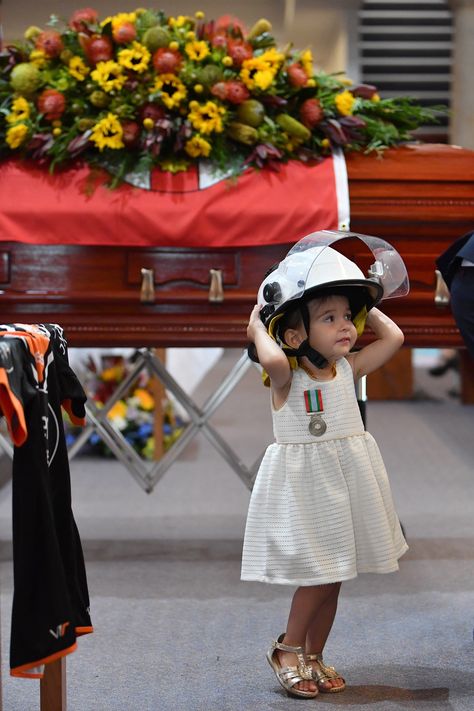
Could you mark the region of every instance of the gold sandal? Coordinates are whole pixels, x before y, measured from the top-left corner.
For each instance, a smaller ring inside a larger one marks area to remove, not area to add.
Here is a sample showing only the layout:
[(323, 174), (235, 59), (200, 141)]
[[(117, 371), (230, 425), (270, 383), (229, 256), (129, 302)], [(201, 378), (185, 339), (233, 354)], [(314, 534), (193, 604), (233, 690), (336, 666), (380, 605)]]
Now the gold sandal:
[[(278, 680), (289, 696), (305, 698), (314, 698), (319, 693), (317, 687), (315, 691), (307, 691), (293, 688), (300, 682), (305, 680), (309, 681), (313, 680), (312, 668), (306, 664), (304, 654), (303, 648), (286, 645), (280, 641), (285, 637), (284, 633), (279, 636), (277, 641), (273, 641), (271, 646), (267, 653), (266, 657)], [(298, 662), (297, 666), (292, 666), (282, 667), (276, 654), (277, 650), (288, 652), (296, 655)]]
[[(312, 675), (321, 693), (337, 693), (342, 691), (346, 688), (345, 680), (336, 670), (334, 667), (326, 665), (323, 661), (322, 654), (306, 654), (306, 658), (312, 669)], [(325, 688), (320, 684), (333, 679), (341, 679), (344, 683), (339, 686), (332, 686), (329, 688)]]

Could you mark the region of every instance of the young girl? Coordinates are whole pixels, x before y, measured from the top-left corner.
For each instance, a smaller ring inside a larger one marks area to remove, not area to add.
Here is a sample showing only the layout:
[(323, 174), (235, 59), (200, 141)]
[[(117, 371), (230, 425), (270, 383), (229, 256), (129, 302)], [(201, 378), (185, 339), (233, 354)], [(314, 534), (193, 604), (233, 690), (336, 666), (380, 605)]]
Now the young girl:
[[(345, 689), (345, 681), (337, 671), (324, 663), (322, 653), (335, 617), (341, 583), (363, 572), (386, 573), (398, 570), (398, 561), (407, 548), (393, 504), (385, 468), (374, 439), (364, 429), (356, 397), (354, 381), (386, 363), (401, 346), (405, 337), (396, 324), (374, 307), (384, 294), (381, 279), (367, 279), (357, 265), (328, 246), (311, 246), (306, 252), (290, 255), (266, 278), (259, 292), (263, 305), (254, 306), (246, 334), (256, 350), (258, 360), (270, 378), (275, 443), (269, 446), (261, 463), (250, 502), (243, 550), (242, 579), (296, 586), (285, 632), (272, 644), (266, 656), (278, 680), (289, 695), (310, 698), (320, 693), (335, 693)], [(358, 335), (353, 320), (357, 320), (360, 333), (365, 316), (376, 340), (356, 352), (351, 352)]]

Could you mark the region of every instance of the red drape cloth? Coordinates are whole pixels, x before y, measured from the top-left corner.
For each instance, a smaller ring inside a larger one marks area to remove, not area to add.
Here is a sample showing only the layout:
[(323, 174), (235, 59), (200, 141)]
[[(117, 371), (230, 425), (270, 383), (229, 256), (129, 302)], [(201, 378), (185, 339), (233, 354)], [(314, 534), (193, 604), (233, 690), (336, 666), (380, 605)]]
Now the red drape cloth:
[(196, 171), (183, 174), (170, 175), (160, 171), (153, 174), (150, 191), (123, 184), (113, 191), (104, 186), (106, 176), (99, 173), (91, 174), (89, 167), (82, 165), (52, 174), (34, 164), (17, 161), (8, 161), (0, 165), (0, 240), (40, 244), (111, 245), (149, 247), (159, 246), (182, 247), (218, 247), (253, 246), (292, 242), (317, 229), (337, 229), (338, 219), (336, 188), (332, 156), (315, 165), (309, 166), (294, 161), (281, 166), (280, 172), (248, 170), (236, 180), (225, 180), (205, 189), (199, 189)]

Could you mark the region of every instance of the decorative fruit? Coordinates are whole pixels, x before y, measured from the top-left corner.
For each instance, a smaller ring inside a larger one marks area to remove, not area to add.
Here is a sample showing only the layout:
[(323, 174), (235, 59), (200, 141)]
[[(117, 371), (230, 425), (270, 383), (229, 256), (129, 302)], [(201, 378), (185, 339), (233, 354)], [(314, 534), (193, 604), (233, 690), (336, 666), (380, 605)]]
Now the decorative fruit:
[(65, 110), (66, 102), (64, 95), (55, 89), (45, 89), (40, 95), (37, 102), (38, 110), (44, 115), (47, 120), (52, 121), (59, 119)]
[(153, 54), (153, 65), (157, 73), (161, 74), (176, 73), (180, 68), (182, 61), (182, 56), (178, 50), (167, 48), (160, 48)]
[(310, 138), (311, 134), (308, 128), (288, 114), (283, 113), (276, 116), (275, 121), (287, 134), (304, 141)]
[(251, 29), (246, 38), (249, 41), (253, 39), (266, 32), (271, 32), (272, 26), (270, 22), (264, 18), (260, 18), (254, 25)]
[(237, 114), (239, 121), (250, 126), (255, 127), (260, 126), (263, 121), (265, 114), (264, 106), (257, 100), (253, 99), (244, 100), (238, 107)]
[(143, 36), (142, 42), (150, 52), (154, 52), (159, 48), (163, 48), (169, 46), (170, 38), (169, 32), (165, 28), (158, 26), (153, 26), (146, 30)]
[(39, 35), (41, 34), (42, 30), (36, 26), (32, 25), (34, 26), (30, 26), (25, 30), (24, 34), (24, 38), (29, 41), (34, 42)]
[(324, 117), (324, 112), (319, 100), (315, 98), (311, 98), (304, 101), (301, 106), (299, 112), (302, 123), (310, 130), (316, 126)]
[(38, 89), (42, 82), (40, 70), (34, 65), (27, 62), (16, 64), (13, 68), (10, 75), (10, 83), (14, 90), (20, 94), (27, 96), (33, 93)]
[(60, 56), (61, 62), (66, 65), (69, 65), (70, 60), (71, 60), (74, 55), (72, 51), (68, 49), (65, 49), (61, 51)]
[(118, 44), (126, 44), (130, 43), (136, 39), (137, 33), (135, 27), (132, 23), (128, 22), (124, 22), (113, 29), (112, 33), (114, 41)]
[(218, 66), (210, 64), (203, 67), (199, 72), (198, 76), (201, 83), (206, 86), (210, 86), (220, 81), (222, 77), (222, 70)]
[(104, 108), (108, 105), (110, 100), (108, 95), (104, 91), (98, 90), (94, 90), (89, 97), (89, 100), (92, 105), (98, 108)]
[(90, 63), (94, 65), (99, 62), (112, 60), (113, 54), (113, 45), (111, 40), (106, 36), (95, 35), (91, 37), (84, 47), (84, 50)]
[(52, 30), (47, 30), (40, 33), (35, 40), (35, 45), (37, 49), (43, 51), (47, 57), (52, 58), (59, 56), (64, 48), (64, 44), (61, 36), (59, 32)]
[(233, 139), (237, 141), (246, 145), (253, 145), (257, 142), (258, 138), (258, 133), (256, 129), (248, 125), (241, 123), (237, 122), (233, 122), (228, 125), (227, 130), (228, 135)]
[(308, 80), (308, 77), (305, 71), (301, 65), (297, 63), (288, 66), (287, 69), (288, 79), (290, 84), (295, 87), (302, 87), (306, 85)]
[(87, 30), (88, 25), (92, 24), (96, 24), (98, 19), (98, 13), (94, 9), (90, 8), (84, 8), (74, 12), (69, 21), (69, 26), (77, 32)]
[(78, 120), (77, 125), (80, 131), (83, 132), (90, 130), (95, 124), (95, 120), (90, 118), (82, 118)]

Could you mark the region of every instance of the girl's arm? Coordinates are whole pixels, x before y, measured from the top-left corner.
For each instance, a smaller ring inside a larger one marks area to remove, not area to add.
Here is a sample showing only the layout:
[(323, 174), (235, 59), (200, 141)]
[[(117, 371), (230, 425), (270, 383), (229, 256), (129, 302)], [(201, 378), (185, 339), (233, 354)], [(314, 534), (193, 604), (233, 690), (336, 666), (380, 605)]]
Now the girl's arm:
[(378, 309), (374, 308), (369, 311), (367, 319), (367, 323), (375, 334), (376, 340), (355, 353), (349, 355), (348, 359), (352, 366), (355, 378), (359, 378), (375, 370), (383, 365), (397, 352), (404, 342), (404, 335), (400, 328), (387, 316)]
[(260, 318), (260, 308), (257, 304), (252, 310), (247, 330), (247, 336), (249, 340), (255, 344), (259, 361), (261, 365), (269, 375), (273, 389), (278, 390), (283, 389), (288, 386), (291, 380), (291, 371), (288, 360), (286, 356), (276, 342), (269, 336), (265, 327)]

